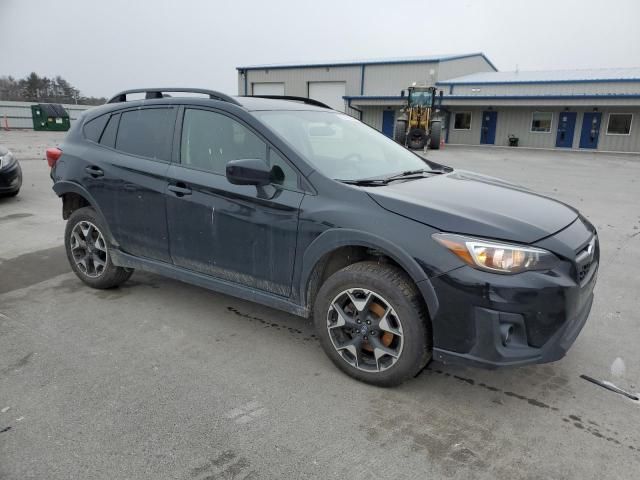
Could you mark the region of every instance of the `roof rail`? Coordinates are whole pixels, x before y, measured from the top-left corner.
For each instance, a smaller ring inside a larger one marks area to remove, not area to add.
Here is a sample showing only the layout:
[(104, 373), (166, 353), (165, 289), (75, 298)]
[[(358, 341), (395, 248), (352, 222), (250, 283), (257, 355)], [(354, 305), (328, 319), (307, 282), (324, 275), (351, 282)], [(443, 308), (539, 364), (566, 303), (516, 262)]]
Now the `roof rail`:
[(237, 105), (241, 105), (237, 100), (230, 96), (223, 93), (207, 89), (191, 88), (141, 88), (122, 91), (113, 96), (107, 103), (111, 103), (126, 102), (126, 98), (127, 94), (138, 93), (145, 93), (145, 99), (152, 99), (163, 98), (165, 92), (175, 92), (196, 93), (208, 95), (210, 99), (218, 100), (228, 102)]
[(280, 95), (245, 95), (245, 97), (265, 98), (270, 99), (288, 100), (301, 102), (307, 104), (329, 109), (333, 108), (319, 101), (309, 98), (296, 96)]

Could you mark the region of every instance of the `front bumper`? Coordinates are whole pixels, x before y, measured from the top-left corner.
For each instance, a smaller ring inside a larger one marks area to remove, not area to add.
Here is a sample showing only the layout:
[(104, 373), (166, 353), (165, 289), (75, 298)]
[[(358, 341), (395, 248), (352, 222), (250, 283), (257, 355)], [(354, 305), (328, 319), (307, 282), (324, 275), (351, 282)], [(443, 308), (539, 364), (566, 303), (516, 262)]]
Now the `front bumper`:
[(14, 162), (16, 163), (7, 168), (0, 170), (0, 194), (9, 193), (13, 193), (17, 191), (21, 188), (22, 182), (22, 173), (21, 168), (18, 162)]
[(591, 309), (599, 263), (599, 248), (593, 231), (593, 251), (587, 268), (579, 255), (584, 247), (584, 242), (576, 248), (574, 258), (563, 258), (558, 267), (546, 272), (527, 272), (515, 275), (501, 275), (481, 271), (465, 266), (431, 279), (439, 304), (438, 312), (432, 319), (434, 335), (434, 359), (445, 363), (480, 366), (490, 368), (552, 362), (561, 359), (572, 345), (585, 324)]

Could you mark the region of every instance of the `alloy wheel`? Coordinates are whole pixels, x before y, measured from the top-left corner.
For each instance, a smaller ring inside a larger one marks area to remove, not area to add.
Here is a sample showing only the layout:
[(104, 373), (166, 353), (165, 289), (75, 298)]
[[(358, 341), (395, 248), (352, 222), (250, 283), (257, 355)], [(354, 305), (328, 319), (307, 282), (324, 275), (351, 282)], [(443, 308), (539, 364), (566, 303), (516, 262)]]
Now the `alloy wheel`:
[(330, 304), (327, 314), (327, 327), (332, 344), (343, 360), (359, 370), (370, 372), (382, 372), (395, 364), (401, 355), (404, 341), (402, 325), (398, 316), (387, 300), (379, 294), (363, 288), (352, 288), (339, 293)]
[(91, 222), (83, 220), (77, 223), (73, 228), (71, 233), (70, 244), (72, 256), (78, 270), (88, 277), (95, 278), (99, 277), (104, 272), (107, 261), (107, 247), (103, 236), (99, 229)]

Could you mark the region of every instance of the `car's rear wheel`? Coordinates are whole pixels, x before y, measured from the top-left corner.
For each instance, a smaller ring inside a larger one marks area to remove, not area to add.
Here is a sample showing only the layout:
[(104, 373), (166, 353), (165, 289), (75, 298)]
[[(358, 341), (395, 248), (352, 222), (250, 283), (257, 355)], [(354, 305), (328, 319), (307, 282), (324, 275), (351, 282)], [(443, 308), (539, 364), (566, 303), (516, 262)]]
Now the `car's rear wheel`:
[(368, 261), (350, 265), (332, 275), (321, 287), (314, 305), (314, 323), (323, 348), (332, 361), (343, 371), (356, 379), (379, 386), (394, 386), (416, 375), (427, 363), (431, 357), (431, 329), (427, 313), (417, 288), (402, 270), (395, 266)]
[(105, 289), (116, 287), (126, 281), (133, 273), (133, 269), (127, 269), (113, 265), (109, 252), (109, 247), (104, 233), (106, 230), (96, 212), (90, 207), (85, 207), (77, 210), (69, 217), (65, 231), (65, 245), (68, 259), (73, 270), (80, 279), (92, 288)]

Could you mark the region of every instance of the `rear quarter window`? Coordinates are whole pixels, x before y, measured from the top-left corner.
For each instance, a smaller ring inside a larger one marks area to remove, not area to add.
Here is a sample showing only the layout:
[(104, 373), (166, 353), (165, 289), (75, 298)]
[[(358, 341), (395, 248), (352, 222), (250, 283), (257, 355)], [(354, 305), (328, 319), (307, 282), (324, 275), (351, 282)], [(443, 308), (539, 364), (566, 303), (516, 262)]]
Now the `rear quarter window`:
[(98, 142), (103, 131), (109, 119), (110, 114), (106, 114), (95, 118), (85, 123), (83, 127), (83, 131), (85, 138), (93, 142)]

